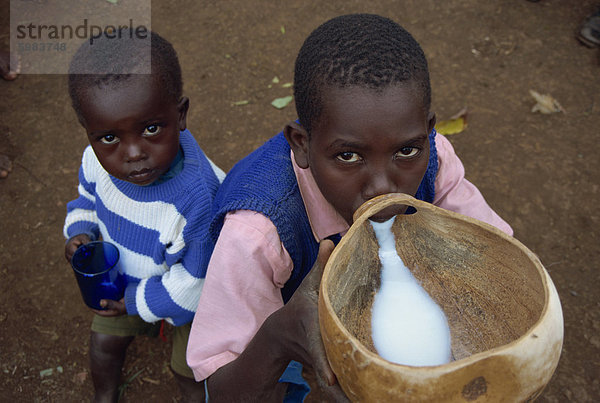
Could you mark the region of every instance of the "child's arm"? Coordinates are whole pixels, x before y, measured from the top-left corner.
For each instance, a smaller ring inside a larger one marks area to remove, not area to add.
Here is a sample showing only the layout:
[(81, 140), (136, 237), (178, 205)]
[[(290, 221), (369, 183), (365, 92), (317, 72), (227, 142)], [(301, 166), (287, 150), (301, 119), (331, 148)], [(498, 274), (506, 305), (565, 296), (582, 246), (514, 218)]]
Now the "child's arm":
[[(221, 399), (220, 382), (224, 388), (229, 381), (229, 389), (222, 396), (238, 401), (244, 396), (268, 395), (286, 388), (277, 382), (291, 359), (312, 365), (312, 361), (293, 350), (306, 344), (305, 318), (303, 313), (300, 287), (290, 302), (284, 308), (281, 289), (291, 274), (292, 263), (280, 240), (274, 225), (262, 214), (246, 211), (239, 211), (227, 216), (210, 262), (205, 284), (191, 330), (187, 354), (188, 364), (194, 371), (197, 380), (209, 379), (216, 380), (214, 392), (209, 388), (211, 399)], [(312, 298), (311, 310), (314, 322), (310, 328), (318, 333), (311, 339), (320, 341), (318, 330), (316, 298)], [(230, 386), (238, 383), (236, 371), (246, 371), (246, 366), (250, 366), (244, 386), (240, 388)], [(213, 378), (212, 374), (217, 370), (221, 372)], [(302, 284), (308, 284), (309, 275)], [(324, 352), (320, 357), (326, 363)], [(302, 349), (303, 354), (312, 349)]]
[(438, 155), (439, 168), (435, 183), (435, 199), (433, 205), (471, 217), (495, 226), (509, 235), (513, 235), (513, 230), (487, 203), (478, 188), (466, 179), (464, 167), (449, 141), (443, 135), (437, 134), (435, 139)]
[(244, 349), (268, 316), (284, 306), (281, 289), (290, 276), (293, 264), (279, 239), (275, 226), (264, 216), (258, 213), (247, 211), (237, 211), (227, 215), (210, 261), (204, 285), (192, 326), (187, 354), (188, 364), (194, 371), (197, 380), (205, 379), (220, 367), (235, 359)]
[(336, 384), (336, 379), (328, 363), (320, 333), (318, 317), (318, 291), (323, 269), (333, 249), (333, 242), (324, 240), (320, 247), (317, 260), (310, 273), (286, 305), (269, 316), (245, 349), (237, 358), (219, 369), (208, 378), (207, 388), (210, 401), (221, 402), (250, 400), (265, 401), (281, 401), (288, 385), (277, 382), (290, 360), (298, 361), (314, 370), (320, 383), (329, 386), (323, 390), (338, 402), (347, 400), (340, 388)]
[[(180, 204), (164, 213), (163, 221), (170, 224), (161, 230), (162, 239), (154, 239), (157, 245), (151, 244), (151, 250), (145, 253), (155, 252), (155, 256), (143, 254), (131, 257), (128, 262), (128, 275), (141, 277), (142, 281), (129, 283), (125, 291), (125, 303), (128, 315), (138, 315), (147, 322), (154, 322), (163, 319), (176, 326), (191, 322), (203, 287), (204, 279), (212, 246), (207, 230), (210, 217), (206, 212), (207, 204), (195, 197), (194, 192), (189, 192), (187, 200), (182, 197), (176, 201)], [(148, 276), (148, 271), (154, 275)]]

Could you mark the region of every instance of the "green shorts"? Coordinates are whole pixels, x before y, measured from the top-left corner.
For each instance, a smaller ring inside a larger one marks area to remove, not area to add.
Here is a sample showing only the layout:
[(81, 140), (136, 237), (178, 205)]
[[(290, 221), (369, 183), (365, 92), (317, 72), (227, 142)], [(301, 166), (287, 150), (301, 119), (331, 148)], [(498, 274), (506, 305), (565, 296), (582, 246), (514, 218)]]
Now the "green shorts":
[[(92, 323), (91, 330), (98, 333), (120, 336), (138, 336), (143, 335), (153, 337), (159, 336), (161, 322), (151, 323), (146, 322), (137, 315), (127, 315), (112, 317), (103, 317), (95, 314)], [(171, 361), (172, 370), (178, 374), (190, 378), (194, 378), (193, 372), (188, 366), (186, 360), (186, 352), (189, 335), (191, 327), (191, 323), (180, 326), (173, 327), (173, 337)]]

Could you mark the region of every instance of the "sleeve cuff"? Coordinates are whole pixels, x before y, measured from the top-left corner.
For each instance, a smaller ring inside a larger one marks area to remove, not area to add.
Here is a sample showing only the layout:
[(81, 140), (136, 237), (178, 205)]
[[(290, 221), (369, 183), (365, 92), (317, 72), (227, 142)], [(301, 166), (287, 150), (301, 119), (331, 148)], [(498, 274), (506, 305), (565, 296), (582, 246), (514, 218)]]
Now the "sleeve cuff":
[(125, 292), (124, 300), (128, 315), (139, 315), (137, 308), (136, 301), (137, 283), (132, 285), (128, 285)]

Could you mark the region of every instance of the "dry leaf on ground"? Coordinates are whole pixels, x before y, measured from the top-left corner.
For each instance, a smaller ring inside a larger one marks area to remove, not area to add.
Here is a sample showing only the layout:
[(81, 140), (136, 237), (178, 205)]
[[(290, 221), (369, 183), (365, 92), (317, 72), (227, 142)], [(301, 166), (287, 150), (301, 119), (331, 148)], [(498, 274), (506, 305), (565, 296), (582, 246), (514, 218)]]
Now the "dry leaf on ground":
[(467, 118), (468, 112), (467, 108), (463, 108), (463, 109), (449, 119), (438, 122), (435, 126), (436, 131), (441, 134), (446, 135), (451, 135), (460, 133), (466, 129), (467, 125)]
[(565, 111), (559, 103), (558, 101), (548, 94), (540, 94), (534, 90), (529, 89), (529, 92), (534, 99), (538, 102), (532, 107), (531, 112), (539, 112), (545, 114), (549, 114), (554, 113), (561, 112), (565, 113)]
[(293, 97), (291, 96), (292, 95), (283, 97), (275, 99), (271, 103), (271, 105), (278, 109), (282, 109), (285, 107), (292, 101)]

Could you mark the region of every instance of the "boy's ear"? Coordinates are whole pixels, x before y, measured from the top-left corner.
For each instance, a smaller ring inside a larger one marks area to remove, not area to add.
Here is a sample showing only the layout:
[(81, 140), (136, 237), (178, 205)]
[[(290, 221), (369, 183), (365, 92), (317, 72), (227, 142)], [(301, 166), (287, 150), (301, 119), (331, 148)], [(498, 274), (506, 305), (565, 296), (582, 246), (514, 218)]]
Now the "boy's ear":
[(189, 99), (186, 97), (182, 97), (178, 104), (177, 103), (177, 108), (179, 112), (179, 130), (182, 131), (186, 129), (186, 122), (187, 114), (189, 107)]
[(303, 126), (294, 121), (292, 121), (285, 126), (283, 133), (293, 152), (296, 163), (299, 167), (305, 169), (309, 167), (308, 151), (309, 149), (309, 138), (308, 133)]
[(431, 133), (436, 123), (436, 115), (435, 113), (430, 111), (428, 115), (428, 129), (427, 133)]

